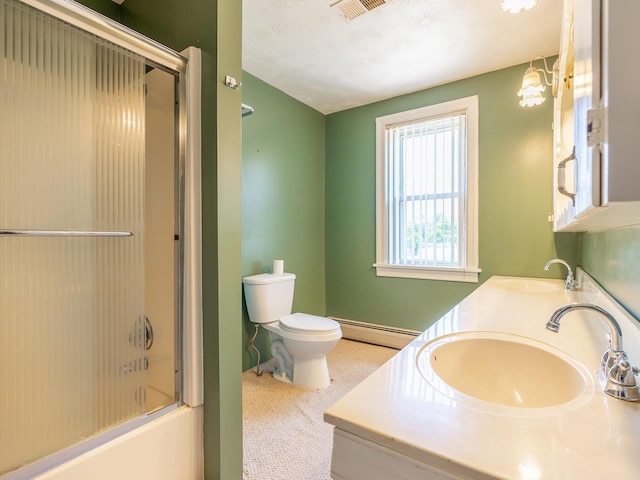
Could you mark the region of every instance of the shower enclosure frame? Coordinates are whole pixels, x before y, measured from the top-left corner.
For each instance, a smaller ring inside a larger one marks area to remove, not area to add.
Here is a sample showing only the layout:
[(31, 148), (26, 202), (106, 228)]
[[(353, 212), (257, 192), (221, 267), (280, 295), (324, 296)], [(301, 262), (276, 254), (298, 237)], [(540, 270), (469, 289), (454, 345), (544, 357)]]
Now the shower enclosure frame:
[(182, 407), (201, 408), (203, 401), (201, 258), (200, 126), (200, 50), (191, 46), (180, 54), (82, 5), (65, 0), (20, 0), (21, 2), (145, 57), (146, 64), (166, 71), (176, 76), (176, 153), (176, 220), (178, 224), (179, 239), (176, 258), (177, 320), (176, 350), (179, 367), (175, 384), (178, 401), (150, 414), (145, 414), (89, 438), (1, 477), (5, 479), (30, 478), (43, 474), (58, 466), (175, 411)]

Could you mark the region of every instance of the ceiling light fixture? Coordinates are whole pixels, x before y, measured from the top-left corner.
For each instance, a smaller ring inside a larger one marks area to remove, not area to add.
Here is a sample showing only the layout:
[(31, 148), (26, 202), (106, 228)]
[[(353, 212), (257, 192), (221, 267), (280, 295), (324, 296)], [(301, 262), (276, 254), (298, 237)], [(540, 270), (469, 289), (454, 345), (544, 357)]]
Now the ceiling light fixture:
[[(536, 56), (530, 61), (530, 66), (526, 71), (524, 75), (521, 88), (516, 94), (521, 97), (519, 104), (523, 107), (530, 107), (542, 104), (546, 100), (542, 94), (547, 86), (552, 86), (552, 93), (555, 98), (557, 94), (558, 61), (555, 62), (552, 70), (548, 69), (547, 63), (545, 58), (541, 56)], [(538, 69), (533, 66), (533, 62), (538, 59), (542, 59), (544, 63), (544, 69)], [(552, 80), (549, 82), (547, 74), (551, 75)], [(542, 82), (541, 72), (544, 79), (544, 85)]]
[(510, 13), (518, 13), (522, 10), (529, 10), (537, 4), (538, 0), (502, 0), (501, 5), (503, 10)]

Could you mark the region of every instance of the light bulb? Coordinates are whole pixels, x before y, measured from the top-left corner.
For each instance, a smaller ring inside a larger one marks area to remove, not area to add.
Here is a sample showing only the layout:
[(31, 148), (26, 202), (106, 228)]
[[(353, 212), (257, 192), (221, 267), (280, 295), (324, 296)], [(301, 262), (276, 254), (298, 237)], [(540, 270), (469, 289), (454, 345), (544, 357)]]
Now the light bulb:
[(524, 74), (522, 85), (520, 89), (517, 93), (521, 98), (519, 105), (525, 107), (530, 107), (539, 105), (545, 101), (545, 99), (542, 95), (546, 87), (541, 81), (540, 72), (535, 68), (530, 66)]

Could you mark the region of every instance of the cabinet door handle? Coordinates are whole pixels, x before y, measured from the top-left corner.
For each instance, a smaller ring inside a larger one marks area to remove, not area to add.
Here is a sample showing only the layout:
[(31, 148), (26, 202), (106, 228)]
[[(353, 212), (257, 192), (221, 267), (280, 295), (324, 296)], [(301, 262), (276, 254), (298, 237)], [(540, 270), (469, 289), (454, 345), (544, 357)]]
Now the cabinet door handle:
[(574, 207), (575, 205), (575, 199), (576, 193), (572, 193), (567, 191), (565, 185), (565, 172), (566, 164), (570, 161), (576, 161), (575, 151), (575, 147), (574, 145), (571, 155), (558, 163), (557, 170), (557, 188), (558, 192), (570, 198)]

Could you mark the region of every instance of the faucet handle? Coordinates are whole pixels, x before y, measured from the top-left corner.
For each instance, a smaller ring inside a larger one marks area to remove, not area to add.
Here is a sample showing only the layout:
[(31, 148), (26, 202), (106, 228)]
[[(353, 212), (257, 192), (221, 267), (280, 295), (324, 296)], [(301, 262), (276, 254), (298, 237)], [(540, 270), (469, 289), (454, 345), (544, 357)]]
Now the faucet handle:
[(626, 355), (621, 355), (619, 359), (609, 371), (609, 380), (617, 384), (629, 387), (637, 387), (637, 383), (634, 374), (634, 369), (629, 362)]
[(566, 281), (565, 282), (565, 289), (571, 291), (575, 291), (579, 289), (580, 287), (579, 282), (572, 277), (567, 277)]
[(640, 390), (635, 375), (640, 374), (640, 369), (630, 364), (626, 355), (623, 351), (615, 352), (611, 351), (609, 356), (608, 361), (613, 363), (612, 367), (608, 369), (602, 364), (597, 376), (601, 387), (607, 394), (619, 399), (630, 401), (640, 401)]

